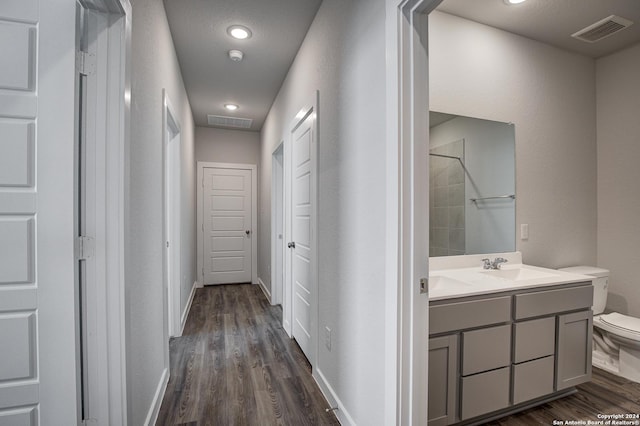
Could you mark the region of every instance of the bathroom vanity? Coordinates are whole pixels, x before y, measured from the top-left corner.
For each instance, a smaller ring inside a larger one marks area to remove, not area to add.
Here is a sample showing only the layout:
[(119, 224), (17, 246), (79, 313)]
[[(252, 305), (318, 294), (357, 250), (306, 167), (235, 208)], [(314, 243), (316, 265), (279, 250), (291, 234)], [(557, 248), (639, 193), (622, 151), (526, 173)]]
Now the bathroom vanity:
[(573, 386), (591, 380), (592, 311), (593, 289), (590, 277), (523, 265), (519, 252), (500, 255), (507, 256), (509, 262), (500, 269), (484, 270), (479, 261), (482, 256), (459, 256), (431, 262), (429, 317), (429, 425), (476, 424), (576, 392)]

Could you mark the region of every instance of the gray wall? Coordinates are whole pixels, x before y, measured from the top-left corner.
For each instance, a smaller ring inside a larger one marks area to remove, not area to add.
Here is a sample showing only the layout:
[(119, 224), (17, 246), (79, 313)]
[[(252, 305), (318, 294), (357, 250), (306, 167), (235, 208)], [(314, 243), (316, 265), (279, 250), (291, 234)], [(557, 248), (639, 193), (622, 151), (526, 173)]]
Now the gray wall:
[(640, 122), (638, 113), (640, 109), (640, 44), (597, 61), (597, 132), (598, 156), (598, 265), (611, 270), (608, 308), (640, 318), (640, 275), (637, 271), (637, 266), (640, 262), (640, 191), (638, 187), (640, 183)]
[(195, 164), (193, 140), (193, 121), (162, 2), (155, 0), (134, 0), (133, 4), (132, 53), (131, 138), (126, 186), (129, 190), (126, 208), (127, 224), (125, 261), (126, 301), (128, 418), (131, 425), (143, 425), (165, 367), (165, 352), (168, 342), (164, 340), (165, 314), (165, 292), (163, 288), (163, 186), (162, 89), (166, 88), (181, 125), (182, 161), (181, 165), (182, 183), (181, 205), (182, 237), (181, 245), (182, 261), (182, 292), (189, 292), (195, 280)]
[(195, 155), (196, 161), (253, 164), (258, 164), (260, 155), (260, 133), (256, 132), (212, 128), (197, 126), (195, 129)]
[(430, 110), (499, 121), (515, 123), (516, 140), (516, 227), (523, 223), (529, 224), (529, 240), (517, 239), (516, 248), (521, 251), (526, 263), (553, 268), (579, 264), (593, 264), (596, 260), (596, 164), (595, 68), (593, 59), (571, 53), (500, 30), (440, 12), (434, 12), (430, 18)]
[(300, 108), (309, 102), (315, 90), (319, 91), (319, 329), (329, 326), (332, 330), (332, 350), (328, 351), (324, 344), (323, 333), (319, 335), (319, 358), (315, 367), (345, 406), (340, 415), (348, 414), (359, 425), (380, 424), (385, 408), (385, 344), (394, 345), (396, 341), (385, 343), (385, 236), (386, 222), (385, 67), (385, 0), (324, 0), (267, 118), (261, 134), (259, 245), (259, 276), (270, 288), (270, 195), (272, 154), (288, 130), (289, 125)]

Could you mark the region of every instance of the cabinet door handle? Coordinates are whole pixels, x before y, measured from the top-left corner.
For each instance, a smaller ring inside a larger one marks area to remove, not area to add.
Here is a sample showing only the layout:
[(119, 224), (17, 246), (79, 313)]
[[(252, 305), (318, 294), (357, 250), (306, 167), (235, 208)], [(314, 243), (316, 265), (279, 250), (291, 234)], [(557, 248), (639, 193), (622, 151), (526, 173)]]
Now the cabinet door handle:
[(295, 242), (289, 242), (287, 245), (288, 248), (295, 248)]

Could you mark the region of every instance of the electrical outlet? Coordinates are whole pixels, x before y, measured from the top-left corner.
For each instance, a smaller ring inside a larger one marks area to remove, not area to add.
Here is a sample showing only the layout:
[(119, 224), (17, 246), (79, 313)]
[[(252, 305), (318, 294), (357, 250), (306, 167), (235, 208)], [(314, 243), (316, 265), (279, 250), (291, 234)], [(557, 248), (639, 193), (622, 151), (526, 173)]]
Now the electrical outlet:
[(527, 240), (529, 237), (529, 225), (527, 224), (521, 224), (520, 229), (520, 234), (521, 240)]
[(329, 327), (325, 327), (325, 345), (328, 350), (331, 351), (331, 330)]

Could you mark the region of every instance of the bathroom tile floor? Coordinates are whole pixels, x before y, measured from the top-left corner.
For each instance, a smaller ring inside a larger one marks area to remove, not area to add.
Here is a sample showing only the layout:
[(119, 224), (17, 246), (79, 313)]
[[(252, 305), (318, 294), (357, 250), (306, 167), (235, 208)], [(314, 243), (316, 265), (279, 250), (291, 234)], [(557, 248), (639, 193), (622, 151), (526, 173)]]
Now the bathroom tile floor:
[(325, 412), (328, 405), (311, 375), (310, 365), (295, 341), (289, 339), (281, 325), (282, 312), (280, 308), (270, 305), (259, 286), (247, 284), (210, 286), (197, 289), (182, 337), (170, 339), (170, 352), (171, 374), (156, 425), (220, 426), (235, 425), (340, 425), (334, 414)]
[[(592, 382), (577, 386), (578, 392), (570, 396), (521, 412), (486, 424), (491, 425), (518, 426), (539, 425), (590, 424), (594, 425), (601, 420), (603, 425), (607, 424), (606, 415), (621, 415), (617, 420), (629, 425), (640, 424), (640, 384), (622, 378), (600, 369), (593, 368)], [(617, 424), (613, 422), (608, 425)]]

